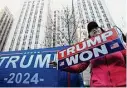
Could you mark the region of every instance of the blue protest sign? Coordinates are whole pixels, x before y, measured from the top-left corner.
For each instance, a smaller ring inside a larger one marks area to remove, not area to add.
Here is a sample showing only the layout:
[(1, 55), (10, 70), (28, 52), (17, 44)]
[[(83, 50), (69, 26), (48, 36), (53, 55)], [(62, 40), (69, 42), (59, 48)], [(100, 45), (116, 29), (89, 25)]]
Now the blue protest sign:
[(0, 55), (0, 87), (36, 87), (44, 87), (48, 86), (53, 87), (58, 85), (58, 71), (53, 67), (49, 65), (50, 62), (56, 60), (56, 54), (57, 50), (61, 50), (66, 48), (68, 46), (64, 47), (66, 46), (62, 47), (52, 48), (41, 49), (27, 50), (19, 51), (1, 52)]

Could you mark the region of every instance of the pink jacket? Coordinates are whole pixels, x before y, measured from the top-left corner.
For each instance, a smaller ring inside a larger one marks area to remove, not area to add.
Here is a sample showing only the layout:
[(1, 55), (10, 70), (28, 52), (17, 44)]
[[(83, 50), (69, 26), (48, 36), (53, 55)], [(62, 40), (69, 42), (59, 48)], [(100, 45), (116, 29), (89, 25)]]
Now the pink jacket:
[(126, 52), (124, 49), (123, 51), (114, 53), (111, 54), (97, 59), (91, 60), (90, 62), (86, 62), (76, 65), (70, 67), (64, 70), (66, 70), (66, 71), (78, 73), (83, 71), (84, 70), (88, 67), (89, 63), (91, 63), (91, 73), (90, 86), (93, 87), (99, 87), (97, 86), (105, 87), (110, 86), (108, 87), (117, 86), (126, 86), (126, 67), (124, 57), (126, 56)]

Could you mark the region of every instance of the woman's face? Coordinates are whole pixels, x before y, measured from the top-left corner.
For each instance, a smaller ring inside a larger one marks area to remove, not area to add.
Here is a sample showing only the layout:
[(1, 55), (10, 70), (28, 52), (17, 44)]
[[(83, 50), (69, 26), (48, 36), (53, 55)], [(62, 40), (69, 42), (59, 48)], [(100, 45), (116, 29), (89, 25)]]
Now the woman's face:
[(97, 35), (102, 33), (102, 30), (99, 28), (95, 28), (91, 30), (90, 33), (90, 37), (93, 37)]

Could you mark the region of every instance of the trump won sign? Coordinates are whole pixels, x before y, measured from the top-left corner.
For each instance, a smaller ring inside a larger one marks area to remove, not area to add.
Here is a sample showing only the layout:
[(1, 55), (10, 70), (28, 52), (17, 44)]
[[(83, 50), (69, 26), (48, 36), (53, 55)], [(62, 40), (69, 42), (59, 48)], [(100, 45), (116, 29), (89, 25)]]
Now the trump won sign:
[(120, 34), (117, 30), (113, 28), (113, 29), (107, 31), (103, 33), (89, 39), (78, 43), (68, 48), (58, 52), (57, 55), (58, 53), (58, 68), (60, 69), (64, 69), (66, 67), (81, 63), (82, 62), (87, 61), (93, 59), (97, 59), (95, 58), (101, 57), (105, 55), (113, 53), (125, 49), (123, 42), (123, 40), (121, 38)]

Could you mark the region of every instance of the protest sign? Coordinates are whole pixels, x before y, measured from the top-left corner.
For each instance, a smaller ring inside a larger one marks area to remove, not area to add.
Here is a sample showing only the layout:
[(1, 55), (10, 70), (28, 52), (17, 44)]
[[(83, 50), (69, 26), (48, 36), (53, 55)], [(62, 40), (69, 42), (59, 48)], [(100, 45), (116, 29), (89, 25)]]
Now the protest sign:
[(87, 61), (93, 59), (95, 59), (102, 56), (109, 54), (125, 49), (123, 43), (122, 39), (121, 41), (120, 33), (115, 29), (110, 29), (112, 30), (109, 30), (103, 33), (89, 39), (78, 43), (68, 48), (58, 52), (58, 68), (61, 69), (65, 68), (66, 67), (81, 63), (82, 62)]
[(56, 61), (56, 54), (57, 50), (61, 50), (67, 48), (67, 46), (63, 46), (63, 47), (52, 48), (40, 49), (29, 50), (17, 51), (1, 52), (0, 55), (0, 87), (50, 87), (48, 86), (53, 87), (58, 86), (58, 70), (52, 66), (51, 66), (48, 64), (52, 61)]

